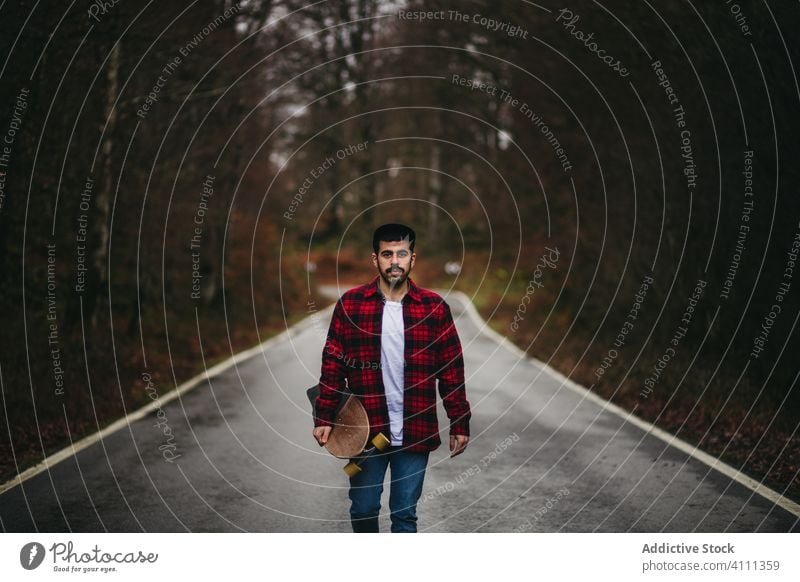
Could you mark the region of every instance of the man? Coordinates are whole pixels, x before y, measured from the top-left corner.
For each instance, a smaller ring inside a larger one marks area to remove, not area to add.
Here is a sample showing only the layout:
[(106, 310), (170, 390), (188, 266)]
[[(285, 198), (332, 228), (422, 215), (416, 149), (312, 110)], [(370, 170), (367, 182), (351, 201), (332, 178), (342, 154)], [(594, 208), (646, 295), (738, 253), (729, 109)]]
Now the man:
[(326, 444), (346, 380), (350, 389), (364, 404), (370, 420), (370, 439), (380, 432), (389, 437), (391, 445), (386, 453), (370, 456), (362, 465), (362, 471), (350, 479), (351, 521), (354, 532), (378, 532), (380, 501), (387, 465), (391, 469), (390, 512), (392, 532), (416, 532), (416, 508), (421, 492), (429, 454), (441, 445), (436, 408), (436, 381), (450, 424), (450, 457), (462, 454), (469, 440), (470, 407), (465, 395), (463, 359), (460, 342), (448, 304), (436, 293), (416, 286), (409, 276), (416, 260), (414, 230), (401, 224), (385, 224), (374, 232), (372, 260), (379, 273), (371, 282), (347, 291), (336, 304), (323, 353), (319, 395), (316, 402), (317, 416), (313, 433), (320, 445)]

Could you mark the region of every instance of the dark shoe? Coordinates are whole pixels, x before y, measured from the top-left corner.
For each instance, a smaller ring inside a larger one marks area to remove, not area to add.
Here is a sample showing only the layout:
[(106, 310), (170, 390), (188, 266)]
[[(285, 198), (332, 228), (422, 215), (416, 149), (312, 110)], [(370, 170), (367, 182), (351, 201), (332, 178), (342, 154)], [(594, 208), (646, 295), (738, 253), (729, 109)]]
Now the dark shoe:
[(355, 519), (351, 518), (351, 522), (354, 533), (379, 533), (378, 517), (367, 517), (365, 518), (359, 518)]

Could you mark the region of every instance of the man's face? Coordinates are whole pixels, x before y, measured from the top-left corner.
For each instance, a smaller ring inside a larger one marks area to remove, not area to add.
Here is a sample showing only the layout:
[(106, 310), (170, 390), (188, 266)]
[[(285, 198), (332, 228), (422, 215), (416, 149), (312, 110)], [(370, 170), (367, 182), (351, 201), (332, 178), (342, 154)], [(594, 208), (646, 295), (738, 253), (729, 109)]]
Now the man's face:
[(372, 253), (373, 263), (377, 268), (380, 275), (385, 282), (393, 289), (403, 285), (412, 270), (415, 260), (416, 255), (410, 251), (410, 243), (407, 241), (391, 241), (393, 242), (380, 241), (378, 254)]

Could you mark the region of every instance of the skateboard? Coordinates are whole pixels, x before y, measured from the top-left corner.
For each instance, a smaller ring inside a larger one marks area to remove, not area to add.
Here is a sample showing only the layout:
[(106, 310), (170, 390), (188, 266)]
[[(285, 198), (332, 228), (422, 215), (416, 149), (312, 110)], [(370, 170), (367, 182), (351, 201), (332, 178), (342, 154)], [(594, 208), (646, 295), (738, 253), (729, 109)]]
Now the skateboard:
[[(350, 460), (343, 469), (350, 478), (362, 471), (361, 465), (369, 456), (385, 450), (390, 446), (390, 440), (382, 433), (378, 433), (370, 442), (371, 446), (367, 446), (370, 428), (367, 413), (359, 398), (351, 393), (345, 393), (336, 411), (333, 426), (326, 443), (324, 447), (335, 457)], [(316, 399), (319, 394), (319, 386), (317, 385), (307, 390), (307, 394), (316, 415), (315, 405)]]

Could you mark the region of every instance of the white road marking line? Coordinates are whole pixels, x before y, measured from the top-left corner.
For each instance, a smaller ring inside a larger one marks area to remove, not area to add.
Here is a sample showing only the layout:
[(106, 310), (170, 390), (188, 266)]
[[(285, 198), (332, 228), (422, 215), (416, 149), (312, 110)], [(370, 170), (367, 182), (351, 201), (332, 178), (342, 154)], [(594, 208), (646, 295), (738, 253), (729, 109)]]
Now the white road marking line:
[(460, 291), (451, 290), (447, 291), (438, 291), (443, 297), (445, 293), (458, 298), (465, 307), (465, 311), (481, 332), (505, 347), (520, 358), (528, 359), (540, 367), (556, 380), (571, 390), (600, 406), (611, 413), (633, 424), (639, 428), (726, 476), (796, 516), (800, 518), (800, 505), (726, 463), (643, 419), (637, 417), (571, 380), (545, 363), (529, 355), (493, 329), (484, 321), (467, 295)]
[(254, 356), (294, 334), (301, 332), (314, 323), (315, 318), (329, 309), (333, 311), (332, 306), (315, 312), (288, 329), (258, 345), (241, 352), (195, 376), (152, 402), (137, 410), (128, 414), (101, 430), (85, 437), (72, 445), (64, 448), (24, 471), (0, 486), (0, 495), (42, 472), (48, 470), (53, 466), (75, 455), (80, 451), (94, 444), (117, 431), (153, 412), (193, 389), (204, 381), (218, 375), (237, 364)]

